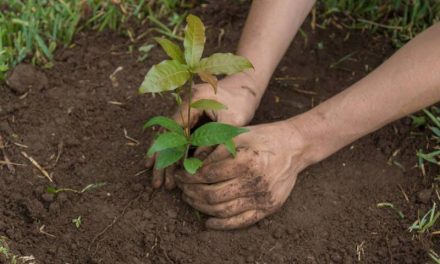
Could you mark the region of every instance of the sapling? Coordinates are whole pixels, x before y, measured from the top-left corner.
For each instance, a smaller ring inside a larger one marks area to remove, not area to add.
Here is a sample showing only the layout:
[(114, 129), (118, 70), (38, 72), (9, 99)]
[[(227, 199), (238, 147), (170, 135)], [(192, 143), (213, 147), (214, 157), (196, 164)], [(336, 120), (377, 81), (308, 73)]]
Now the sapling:
[[(216, 122), (209, 122), (191, 131), (191, 109), (215, 111), (228, 109), (223, 103), (209, 99), (201, 99), (193, 102), (192, 98), (195, 76), (199, 76), (202, 81), (210, 84), (215, 94), (218, 88), (216, 75), (229, 75), (253, 68), (252, 64), (245, 58), (231, 53), (216, 53), (206, 58), (202, 58), (205, 42), (205, 27), (199, 17), (189, 14), (186, 19), (187, 24), (184, 33), (183, 50), (176, 44), (166, 38), (159, 38), (155, 39), (171, 59), (163, 61), (153, 66), (146, 75), (145, 79), (139, 89), (140, 93), (154, 93), (171, 92), (179, 109), (181, 123), (163, 116), (156, 116), (145, 123), (144, 128), (155, 126), (161, 126), (164, 132), (157, 136), (146, 154), (150, 157), (156, 154), (155, 169), (162, 169), (178, 162), (183, 159), (183, 165), (186, 171), (193, 174), (203, 165), (202, 161), (189, 155), (191, 148), (206, 146), (213, 146), (223, 144), (234, 157), (237, 151), (232, 139), (242, 133), (247, 132), (246, 128), (238, 128), (227, 124)], [(186, 105), (181, 101), (186, 98)]]

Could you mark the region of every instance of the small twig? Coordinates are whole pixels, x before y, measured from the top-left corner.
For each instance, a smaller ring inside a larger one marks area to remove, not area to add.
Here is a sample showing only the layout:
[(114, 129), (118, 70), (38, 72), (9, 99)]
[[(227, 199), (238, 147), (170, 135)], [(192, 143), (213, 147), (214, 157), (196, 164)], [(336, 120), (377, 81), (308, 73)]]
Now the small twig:
[(143, 170), (142, 170), (138, 172), (134, 175), (136, 177), (150, 170), (151, 169), (145, 169)]
[(39, 232), (48, 236), (51, 237), (55, 238), (56, 236), (45, 231), (44, 228), (45, 230), (45, 225), (43, 225), (39, 228)]
[(14, 169), (13, 165), (8, 157), (7, 152), (6, 154), (5, 145), (2, 137), (0, 134), (0, 149), (3, 155), (4, 159), (6, 163), (5, 163), (9, 171), (13, 174), (15, 174), (15, 167)]
[(398, 186), (402, 193), (407, 203), (410, 203), (409, 199), (403, 188), (399, 183)]
[[(128, 202), (126, 206), (125, 206), (120, 214), (114, 218), (110, 224), (106, 226), (103, 230), (96, 235), (95, 236), (92, 240), (88, 248), (89, 251), (96, 241), (103, 235), (111, 228), (116, 224), (121, 217), (125, 215), (126, 210), (135, 202), (140, 199), (143, 193), (144, 193), (142, 190), (142, 192), (138, 194), (135, 198)], [(152, 196), (154, 193), (154, 192), (150, 195)]]
[(0, 165), (6, 165), (21, 166), (26, 166), (26, 164), (24, 164), (16, 163), (4, 160), (0, 160)]
[(128, 137), (128, 133), (126, 129), (124, 127), (123, 131), (124, 133), (124, 137), (129, 140), (133, 142), (134, 143), (136, 144), (134, 145), (139, 145), (140, 143), (139, 141), (129, 136)]
[(15, 142), (13, 142), (13, 144), (19, 147), (24, 148), (28, 148), (28, 146), (26, 145)]
[(51, 177), (47, 171), (34, 159), (27, 154), (26, 152), (22, 151), (21, 154), (31, 162), (43, 175), (44, 176), (51, 182), (53, 182), (52, 178)]
[(390, 260), (390, 264), (394, 263), (393, 262), (393, 256), (389, 243), (388, 238), (385, 238), (386, 243), (387, 247)]
[(109, 105), (110, 104), (121, 106), (124, 105), (123, 103), (116, 101), (108, 101)]
[(300, 89), (298, 88), (293, 88), (293, 90), (299, 93), (305, 94), (308, 95), (317, 95), (317, 93), (313, 91)]

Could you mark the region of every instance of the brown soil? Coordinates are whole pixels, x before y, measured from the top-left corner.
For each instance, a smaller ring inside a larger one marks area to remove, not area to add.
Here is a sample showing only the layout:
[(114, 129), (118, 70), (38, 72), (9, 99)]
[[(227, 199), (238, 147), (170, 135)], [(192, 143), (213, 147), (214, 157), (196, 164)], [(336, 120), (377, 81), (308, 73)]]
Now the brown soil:
[[(27, 165), (15, 167), (16, 173), (11, 173), (5, 165), (0, 170), (0, 236), (5, 236), (12, 251), (17, 255), (34, 255), (38, 263), (420, 263), (428, 262), (427, 249), (440, 247), (428, 239), (409, 233), (407, 228), (417, 217), (417, 212), (423, 213), (430, 208), (434, 195), (428, 191), (431, 179), (422, 177), (416, 165), (415, 151), (423, 139), (411, 135), (408, 120), (399, 121), (357, 142), (302, 173), (290, 197), (281, 211), (247, 229), (227, 232), (206, 230), (194, 210), (182, 202), (179, 191), (154, 191), (149, 187), (150, 171), (143, 172), (143, 157), (151, 134), (142, 132), (142, 123), (153, 115), (172, 113), (172, 101), (166, 98), (137, 95), (137, 89), (150, 65), (159, 61), (165, 55), (157, 49), (153, 50), (145, 63), (136, 62), (139, 54), (127, 52), (131, 43), (127, 39), (112, 33), (87, 33), (78, 35), (74, 48), (57, 52), (54, 69), (44, 70), (48, 83), (34, 84), (22, 89), (0, 86), (0, 132), (6, 143), (5, 151), (11, 161)], [(386, 40), (363, 33), (331, 29), (312, 31), (306, 22), (307, 42), (299, 34), (274, 77), (302, 77), (295, 80), (273, 80), (253, 122), (260, 123), (283, 119), (305, 111), (363, 77), (393, 52)], [(196, 11), (207, 22), (210, 39), (208, 51), (233, 51), (246, 15), (247, 5), (211, 4)], [(45, 193), (48, 186), (78, 189), (95, 182), (107, 182), (106, 186), (81, 194), (66, 192), (55, 195)], [(25, 152), (47, 170), (54, 180), (52, 185), (20, 152)], [(378, 202), (391, 202), (406, 215), (402, 221), (393, 210), (376, 208)], [(328, 66), (351, 52), (356, 52), (352, 57), (332, 68)], [(401, 150), (392, 159), (402, 166), (389, 165), (388, 161), (396, 150)], [(82, 225), (78, 230), (71, 221), (82, 216)], [(41, 73), (25, 74), (20, 76), (40, 76), (30, 83), (43, 79)], [(124, 129), (130, 137), (140, 140), (140, 145), (124, 136)], [(120, 66), (124, 68), (112, 78), (108, 77)], [(219, 46), (220, 27), (226, 31)], [(316, 95), (304, 94), (301, 90), (314, 91)], [(30, 89), (26, 95), (16, 94)]]

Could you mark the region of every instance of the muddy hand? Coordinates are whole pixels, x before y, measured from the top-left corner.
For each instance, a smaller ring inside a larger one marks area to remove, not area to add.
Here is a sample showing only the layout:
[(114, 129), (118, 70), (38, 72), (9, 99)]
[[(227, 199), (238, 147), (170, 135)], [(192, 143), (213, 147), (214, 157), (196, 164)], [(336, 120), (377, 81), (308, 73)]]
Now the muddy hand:
[(302, 158), (306, 147), (299, 132), (290, 124), (286, 121), (250, 127), (250, 132), (245, 133), (234, 139), (237, 147), (237, 156), (233, 159), (227, 150), (221, 146), (217, 147), (204, 161), (204, 165), (197, 174), (191, 175), (179, 170), (176, 174), (176, 180), (183, 193), (183, 199), (194, 208), (211, 216), (206, 223), (207, 228), (226, 230), (246, 227), (273, 213), (283, 205), (290, 193), (295, 183), (298, 173), (309, 164)]
[[(219, 81), (217, 94), (214, 94), (213, 89), (207, 84), (197, 85), (194, 89), (193, 102), (202, 99), (214, 99), (226, 105), (228, 109), (219, 111), (203, 111), (195, 109), (191, 110), (191, 127), (195, 126), (203, 115), (207, 116), (210, 120), (225, 123), (237, 126), (243, 126), (249, 123), (253, 117), (261, 98), (255, 91), (258, 90), (254, 80), (246, 73), (240, 73), (226, 78)], [(175, 170), (175, 166), (171, 166), (163, 170), (153, 170), (153, 174), (152, 183), (153, 187), (158, 188), (164, 185), (168, 189), (172, 189), (176, 186), (173, 175)], [(179, 123), (187, 124), (187, 116), (183, 114), (183, 121), (180, 113), (176, 113), (172, 118)], [(154, 168), (155, 156), (146, 160), (146, 168)], [(188, 106), (184, 103), (184, 109)]]

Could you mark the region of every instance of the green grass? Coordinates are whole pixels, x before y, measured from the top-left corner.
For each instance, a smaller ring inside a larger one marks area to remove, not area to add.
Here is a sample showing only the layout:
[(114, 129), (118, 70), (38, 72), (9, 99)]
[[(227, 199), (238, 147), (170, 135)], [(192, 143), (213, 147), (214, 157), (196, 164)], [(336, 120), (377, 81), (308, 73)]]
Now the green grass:
[(319, 2), (322, 12), (318, 15), (320, 23), (318, 26), (325, 27), (331, 24), (352, 29), (358, 29), (381, 33), (386, 35), (396, 47), (400, 47), (419, 33), (436, 22), (440, 21), (440, 0), (389, 0), (385, 1), (379, 0), (320, 0)]
[[(140, 24), (144, 24), (149, 20), (154, 20), (157, 31), (171, 35), (177, 36), (177, 29), (184, 17), (176, 11), (178, 7), (181, 9), (187, 7), (184, 1), (178, 0), (161, 0), (157, 1), (137, 0), (108, 0), (104, 1), (96, 0), (5, 0), (0, 5), (0, 80), (4, 79), (6, 72), (25, 59), (30, 58), (32, 63), (49, 67), (54, 52), (57, 47), (70, 45), (76, 32), (85, 29), (90, 29), (100, 31), (105, 29), (118, 30), (128, 36), (131, 40), (135, 41), (133, 30), (129, 27), (124, 27), (127, 21), (134, 21)], [(159, 19), (168, 18), (164, 24)]]

